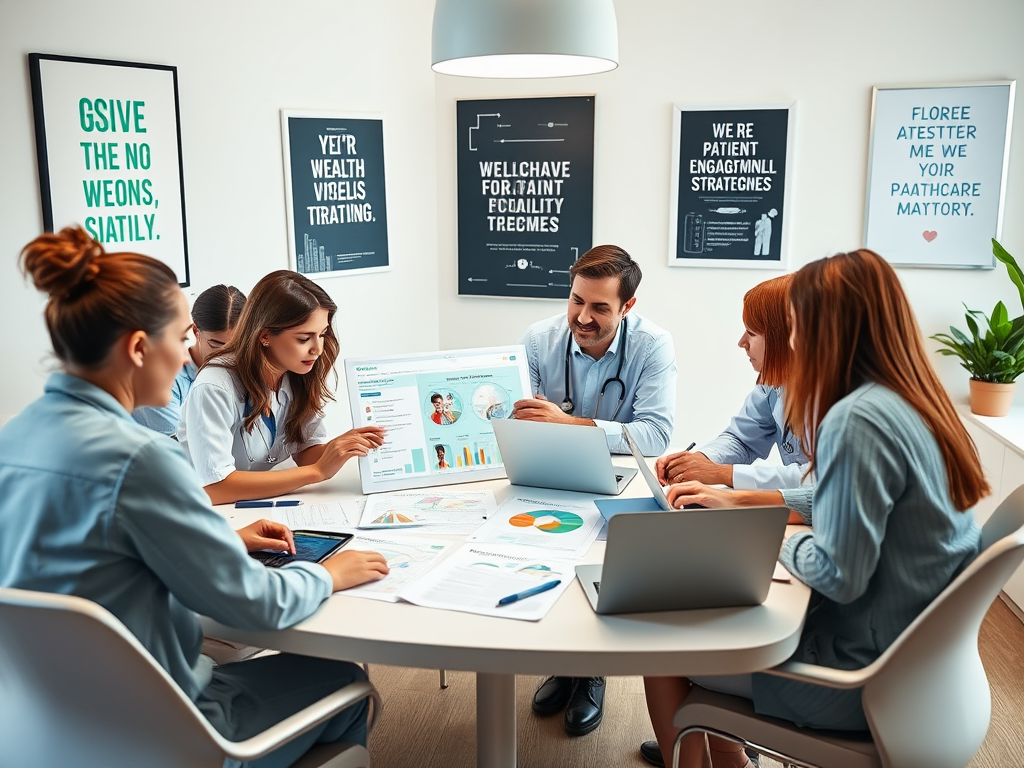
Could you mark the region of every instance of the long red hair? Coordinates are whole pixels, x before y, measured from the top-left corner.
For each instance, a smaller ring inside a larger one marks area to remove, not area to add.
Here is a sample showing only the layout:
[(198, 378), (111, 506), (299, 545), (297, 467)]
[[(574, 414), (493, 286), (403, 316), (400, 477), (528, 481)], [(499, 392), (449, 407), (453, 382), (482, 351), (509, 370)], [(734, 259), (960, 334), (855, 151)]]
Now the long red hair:
[(789, 345), (790, 330), (788, 292), (793, 276), (788, 274), (765, 281), (757, 285), (746, 293), (743, 300), (743, 321), (746, 329), (764, 337), (765, 347), (762, 369), (756, 383), (774, 387), (783, 386), (788, 378), (791, 352)]
[(793, 363), (786, 389), (786, 418), (813, 463), (820, 424), (833, 405), (865, 382), (877, 382), (898, 394), (918, 412), (937, 441), (945, 464), (951, 500), (959, 511), (969, 509), (990, 492), (974, 445), (925, 354), (916, 320), (893, 268), (875, 252), (863, 249), (809, 263), (794, 275), (790, 288), (790, 304), (795, 325)]

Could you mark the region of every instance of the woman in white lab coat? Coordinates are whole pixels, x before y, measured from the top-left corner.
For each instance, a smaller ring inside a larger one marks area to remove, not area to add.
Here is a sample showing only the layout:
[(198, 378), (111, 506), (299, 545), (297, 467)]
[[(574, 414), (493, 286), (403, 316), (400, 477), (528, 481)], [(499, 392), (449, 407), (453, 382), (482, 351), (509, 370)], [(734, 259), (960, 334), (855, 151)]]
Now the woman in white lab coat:
[[(296, 272), (281, 269), (262, 278), (250, 294), (231, 342), (202, 367), (184, 404), (177, 436), (214, 505), (280, 495), (333, 477), (349, 458), (363, 456), (383, 443), (384, 429), (377, 427), (360, 427), (329, 440), (323, 421), (323, 407), (333, 397), (329, 383), (340, 348), (331, 323), (338, 307), (320, 286)], [(267, 473), (290, 456), (297, 466)]]

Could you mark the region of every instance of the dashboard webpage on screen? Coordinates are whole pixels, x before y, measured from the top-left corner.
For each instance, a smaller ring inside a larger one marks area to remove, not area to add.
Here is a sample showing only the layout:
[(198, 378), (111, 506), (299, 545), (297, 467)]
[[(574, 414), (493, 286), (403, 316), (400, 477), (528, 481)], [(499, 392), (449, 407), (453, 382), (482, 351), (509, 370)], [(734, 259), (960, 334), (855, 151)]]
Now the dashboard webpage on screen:
[(511, 417), (513, 402), (532, 395), (525, 350), (521, 345), (374, 358), (346, 359), (345, 366), (349, 398), (354, 426), (378, 425), (388, 430), (384, 445), (358, 461), (363, 493), (449, 484), (504, 477), (504, 470), (490, 420)]

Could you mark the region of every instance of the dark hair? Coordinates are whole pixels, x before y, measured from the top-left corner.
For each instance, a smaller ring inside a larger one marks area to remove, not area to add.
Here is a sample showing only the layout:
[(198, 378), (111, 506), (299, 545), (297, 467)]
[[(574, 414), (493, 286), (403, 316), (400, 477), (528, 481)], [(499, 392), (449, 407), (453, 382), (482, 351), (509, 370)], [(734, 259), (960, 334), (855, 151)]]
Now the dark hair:
[(430, 397), (430, 401), (432, 402), (436, 399), (444, 401), (444, 397), (441, 394), (437, 393), (433, 393)]
[(319, 308), (328, 311), (328, 325), (323, 341), (323, 351), (309, 373), (302, 375), (287, 372), (293, 393), (293, 406), (283, 426), (285, 439), (294, 443), (305, 442), (306, 428), (314, 416), (322, 416), (326, 401), (334, 399), (327, 381), (339, 353), (339, 345), (331, 324), (337, 307), (323, 288), (301, 274), (287, 270), (278, 270), (267, 275), (256, 284), (242, 310), (232, 338), (215, 357), (204, 364), (227, 367), (236, 373), (249, 399), (251, 410), (244, 420), (244, 428), (250, 432), (260, 415), (270, 413), (270, 395), (265, 384), (264, 373), (271, 367), (260, 338), (265, 331), (275, 336), (304, 322)]
[(601, 279), (611, 277), (619, 277), (619, 295), (622, 304), (633, 298), (642, 278), (641, 268), (622, 248), (612, 245), (600, 245), (590, 249), (571, 266), (569, 272), (571, 282), (577, 275), (589, 279)]
[(68, 227), (59, 232), (41, 235), (23, 248), (20, 255), (22, 273), (30, 276), (37, 289), (50, 295), (44, 313), (55, 354), (62, 362), (88, 369), (96, 367), (106, 359), (117, 340), (126, 333), (140, 330), (156, 338), (177, 315), (180, 289), (175, 272), (164, 263), (147, 256), (130, 252), (108, 253), (80, 227)]
[(446, 451), (445, 445), (441, 444), (437, 444), (435, 447), (435, 451), (439, 453), (442, 453)]
[(862, 249), (809, 263), (795, 274), (788, 294), (795, 321), (794, 353), (786, 389), (786, 417), (810, 457), (813, 470), (819, 427), (832, 406), (865, 382), (876, 382), (898, 394), (915, 409), (933, 435), (944, 460), (950, 497), (957, 510), (967, 510), (990, 491), (974, 444), (925, 353), (916, 321), (894, 269), (874, 251)]
[(791, 274), (777, 277), (759, 284), (746, 293), (743, 300), (743, 321), (746, 328), (764, 337), (765, 345), (762, 369), (758, 376), (757, 384), (775, 387), (783, 386), (788, 378), (791, 353), (789, 342), (790, 332), (788, 290), (793, 278)]
[(192, 307), (191, 315), (198, 329), (207, 332), (221, 332), (233, 329), (237, 323), (247, 298), (237, 287), (220, 284), (211, 287), (199, 294)]

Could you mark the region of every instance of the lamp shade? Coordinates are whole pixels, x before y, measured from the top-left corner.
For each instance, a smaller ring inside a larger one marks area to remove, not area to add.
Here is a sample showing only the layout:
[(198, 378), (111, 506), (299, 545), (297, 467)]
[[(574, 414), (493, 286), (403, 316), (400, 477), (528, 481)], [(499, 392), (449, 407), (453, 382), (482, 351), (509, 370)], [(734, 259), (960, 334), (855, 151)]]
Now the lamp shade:
[(608, 71), (618, 66), (618, 38), (613, 0), (436, 0), (432, 36), (432, 67), (437, 73), (463, 76), (501, 78), (530, 78), (584, 75)]

